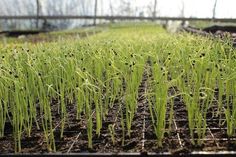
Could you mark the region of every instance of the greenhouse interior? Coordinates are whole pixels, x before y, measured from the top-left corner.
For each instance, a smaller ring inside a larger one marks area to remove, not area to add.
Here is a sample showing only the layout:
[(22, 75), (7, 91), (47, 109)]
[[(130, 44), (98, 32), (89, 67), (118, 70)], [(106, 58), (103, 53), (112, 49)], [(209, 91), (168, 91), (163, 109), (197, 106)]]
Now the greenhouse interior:
[(0, 156), (98, 156), (136, 157), (143, 156), (236, 156), (236, 13), (234, 0), (96, 0), (0, 0)]

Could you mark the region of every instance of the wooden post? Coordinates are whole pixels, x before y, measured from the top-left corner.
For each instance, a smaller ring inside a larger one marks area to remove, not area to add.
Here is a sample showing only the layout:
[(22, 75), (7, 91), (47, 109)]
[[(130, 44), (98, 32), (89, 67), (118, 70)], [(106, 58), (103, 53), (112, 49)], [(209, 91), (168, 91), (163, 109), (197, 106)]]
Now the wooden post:
[(40, 9), (39, 0), (36, 0), (37, 14), (36, 24), (36, 28), (39, 29), (39, 13)]
[(95, 0), (94, 11), (94, 18), (93, 25), (96, 26), (96, 22), (97, 12), (97, 0)]
[[(111, 15), (109, 16), (113, 17), (113, 8), (111, 0), (110, 1), (110, 7)], [(112, 19), (109, 21), (112, 23), (114, 23), (114, 20)]]
[(154, 7), (153, 14), (153, 18), (154, 20), (156, 16), (156, 12), (157, 0), (154, 0)]
[(213, 8), (213, 14), (212, 19), (214, 22), (216, 13), (217, 0), (215, 0), (215, 2)]

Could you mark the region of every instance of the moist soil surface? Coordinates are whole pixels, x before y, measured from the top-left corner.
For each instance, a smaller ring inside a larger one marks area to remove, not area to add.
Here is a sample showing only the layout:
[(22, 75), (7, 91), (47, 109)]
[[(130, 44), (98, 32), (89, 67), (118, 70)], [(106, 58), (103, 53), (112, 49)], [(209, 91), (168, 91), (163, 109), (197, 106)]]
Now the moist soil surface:
[(183, 27), (183, 31), (184, 30), (187, 32), (200, 35), (205, 36), (213, 36), (218, 38), (222, 38), (224, 42), (226, 35), (229, 35), (226, 37), (230, 37), (232, 43), (231, 43), (234, 48), (236, 47), (236, 27), (234, 26), (222, 26), (214, 25), (212, 26), (201, 29), (189, 26), (190, 27)]
[(45, 42), (55, 42), (59, 40), (66, 39), (78, 39), (87, 37), (102, 32), (99, 30), (90, 30), (92, 31), (76, 32), (65, 32), (61, 34), (59, 33), (55, 33), (55, 34), (47, 32), (39, 31), (12, 31), (0, 32), (0, 35), (3, 34), (3, 36), (0, 36), (0, 38), (4, 36), (5, 37), (10, 37), (14, 38), (14, 42), (17, 43), (26, 43), (24, 42), (31, 43), (36, 43), (34, 44)]
[[(107, 118), (103, 120), (103, 125), (101, 131), (100, 136), (96, 135), (96, 123), (95, 114), (93, 119), (94, 123), (93, 142), (93, 148), (88, 150), (88, 142), (85, 115), (81, 116), (80, 120), (76, 120), (76, 104), (67, 104), (68, 118), (65, 127), (63, 139), (60, 136), (60, 125), (61, 123), (60, 116), (57, 112), (58, 101), (53, 101), (52, 106), (53, 123), (56, 148), (57, 152), (68, 153), (103, 152), (101, 153), (135, 152), (170, 152), (174, 154), (187, 153), (194, 151), (219, 151), (223, 150), (226, 151), (235, 150), (236, 147), (234, 138), (229, 138), (226, 133), (226, 124), (223, 116), (212, 116), (216, 108), (214, 105), (208, 110), (207, 117), (207, 126), (206, 137), (200, 140), (204, 141), (201, 146), (196, 146), (191, 143), (196, 139), (191, 139), (188, 124), (188, 115), (185, 104), (180, 96), (175, 97), (174, 101), (173, 112), (174, 112), (172, 122), (169, 121), (170, 106), (169, 102), (167, 105), (166, 126), (166, 132), (162, 143), (162, 147), (158, 147), (154, 128), (152, 123), (147, 100), (145, 96), (145, 92), (148, 87), (147, 82), (148, 77), (146, 72), (144, 72), (143, 79), (139, 89), (137, 110), (134, 117), (131, 129), (132, 130), (130, 136), (127, 135), (127, 130), (125, 131), (125, 135), (122, 134), (121, 117), (120, 111), (122, 112), (121, 106), (125, 106), (115, 102), (108, 112)], [(30, 137), (28, 137), (24, 131), (22, 138), (22, 153), (43, 153), (48, 152), (42, 129), (37, 129), (35, 124)], [(15, 145), (12, 127), (10, 123), (6, 123), (5, 132), (5, 136), (0, 139), (0, 153), (14, 153), (14, 149)], [(114, 141), (112, 141), (112, 135), (109, 130), (109, 126), (113, 126), (115, 131), (114, 136)], [(178, 90), (174, 87), (169, 88), (169, 95), (172, 95)], [(125, 140), (123, 142), (121, 136), (125, 136)]]

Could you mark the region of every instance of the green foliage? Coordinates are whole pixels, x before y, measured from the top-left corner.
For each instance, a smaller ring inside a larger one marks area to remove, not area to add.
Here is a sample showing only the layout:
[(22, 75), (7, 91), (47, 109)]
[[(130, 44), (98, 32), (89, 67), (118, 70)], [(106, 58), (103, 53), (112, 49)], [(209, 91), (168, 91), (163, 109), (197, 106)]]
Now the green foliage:
[[(71, 104), (76, 106), (76, 118), (81, 121), (81, 114), (85, 115), (88, 139), (88, 147), (92, 148), (92, 141), (95, 128), (98, 137), (103, 126), (102, 121), (107, 118), (108, 113), (115, 103), (119, 104), (120, 110), (116, 116), (120, 116), (121, 120), (122, 136), (124, 146), (124, 138), (131, 133), (134, 116), (137, 111), (138, 95), (138, 90), (143, 78), (144, 69), (148, 66), (150, 70), (146, 94), (158, 145), (162, 147), (163, 134), (172, 127), (166, 127), (167, 118), (171, 121), (174, 113), (173, 109), (174, 103), (173, 99), (177, 94), (182, 97), (188, 113), (188, 120), (191, 138), (194, 139), (196, 132), (198, 140), (192, 140), (193, 144), (201, 145), (206, 131), (206, 113), (213, 105), (217, 105), (217, 111), (213, 116), (225, 115), (228, 128), (227, 132), (229, 136), (235, 135), (236, 117), (235, 99), (236, 89), (235, 50), (227, 43), (223, 44), (219, 39), (214, 41), (206, 38), (184, 34), (171, 35), (158, 26), (145, 24), (132, 27), (111, 27), (110, 30), (81, 40), (66, 40), (53, 43), (29, 44), (14, 44), (0, 45), (0, 137), (4, 137), (4, 130), (6, 122), (10, 122), (13, 127), (13, 131), (15, 142), (15, 152), (21, 152), (21, 139), (24, 131), (30, 137), (33, 125), (43, 130), (46, 143), (49, 151), (56, 151), (54, 136), (55, 123), (52, 114), (52, 106), (56, 108), (60, 118), (60, 131), (62, 137), (68, 117), (67, 105)], [(108, 126), (114, 144), (115, 124)], [(170, 87), (175, 87), (179, 90), (173, 95), (168, 95)], [(168, 103), (170, 103), (170, 117), (166, 116)], [(214, 93), (216, 87), (219, 91), (216, 97)], [(53, 103), (55, 99), (59, 103)]]

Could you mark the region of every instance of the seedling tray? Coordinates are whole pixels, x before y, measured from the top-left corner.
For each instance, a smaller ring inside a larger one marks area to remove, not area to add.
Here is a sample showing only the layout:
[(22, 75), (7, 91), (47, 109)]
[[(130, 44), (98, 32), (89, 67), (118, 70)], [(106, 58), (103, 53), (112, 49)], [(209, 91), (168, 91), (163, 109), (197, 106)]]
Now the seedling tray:
[[(156, 146), (156, 137), (150, 116), (147, 100), (142, 95), (145, 86), (143, 82), (139, 90), (138, 108), (134, 118), (131, 135), (130, 137), (125, 136), (124, 146), (121, 146), (122, 138), (121, 140), (122, 134), (120, 118), (115, 116), (119, 105), (115, 104), (110, 110), (108, 114), (107, 119), (103, 121), (103, 128), (99, 137), (96, 134), (94, 130), (93, 143), (93, 149), (88, 149), (87, 134), (85, 126), (86, 126), (86, 121), (82, 120), (78, 121), (75, 118), (75, 104), (68, 105), (68, 121), (66, 125), (63, 138), (60, 138), (60, 125), (61, 121), (56, 112), (56, 107), (52, 107), (55, 111), (52, 110), (54, 122), (55, 129), (54, 127), (55, 142), (58, 153), (48, 153), (46, 144), (43, 140), (43, 134), (42, 130), (33, 129), (31, 137), (23, 137), (22, 142), (22, 153), (18, 154), (14, 154), (14, 141), (12, 135), (12, 127), (10, 124), (6, 125), (6, 133), (4, 138), (0, 139), (0, 151), (3, 153), (2, 156), (11, 155), (11, 156), (18, 155), (33, 155), (38, 156), (43, 154), (47, 156), (65, 156), (69, 155), (74, 156), (169, 156), (176, 155), (199, 156), (212, 156), (219, 155), (217, 156), (226, 155), (231, 156), (235, 155), (236, 142), (236, 138), (232, 137), (227, 137), (226, 130), (227, 130), (226, 125), (222, 125), (219, 127), (218, 123), (224, 123), (226, 117), (216, 118), (218, 117), (211, 118), (214, 111), (218, 107), (213, 105), (208, 111), (207, 115), (207, 128), (206, 137), (199, 140), (204, 141), (204, 145), (197, 147), (192, 144), (190, 140), (198, 140), (190, 138), (187, 116), (187, 111), (181, 97), (179, 96), (174, 99), (174, 112), (170, 131), (166, 133), (163, 142), (163, 148)], [(115, 123), (115, 143), (112, 142), (108, 127), (108, 126)], [(169, 115), (169, 106), (168, 106), (166, 120), (166, 129), (170, 128), (168, 119)], [(169, 89), (169, 93), (172, 93), (173, 89)], [(83, 120), (83, 114), (81, 118)]]
[[(229, 101), (225, 103), (225, 100), (233, 98), (229, 94), (225, 95), (217, 93), (223, 88), (216, 89), (215, 85), (210, 87), (211, 91), (210, 96), (215, 95), (210, 104), (204, 111), (204, 128), (198, 127), (202, 125), (202, 116), (191, 118), (190, 122), (194, 123), (196, 121), (201, 124), (192, 126), (193, 132), (190, 136), (189, 111), (188, 104), (183, 94), (179, 94), (183, 84), (192, 89), (195, 89), (191, 79), (188, 80), (184, 77), (188, 75), (190, 69), (197, 73), (195, 66), (204, 65), (199, 63), (195, 65), (194, 59), (204, 60), (207, 54), (199, 51), (187, 67), (174, 71), (177, 67), (173, 66), (169, 67), (172, 72), (173, 76), (163, 69), (162, 65), (167, 62), (171, 61), (170, 57), (171, 53), (165, 53), (165, 59), (159, 60), (150, 57), (146, 64), (144, 60), (139, 60), (144, 72), (138, 66), (134, 69), (129, 69), (136, 64), (136, 62), (128, 63), (128, 60), (119, 64), (125, 67), (127, 74), (131, 74), (124, 78), (128, 81), (123, 83), (124, 76), (117, 73), (111, 72), (116, 77), (121, 77), (119, 83), (120, 90), (117, 86), (113, 89), (119, 89), (122, 95), (115, 101), (106, 108), (107, 114), (102, 117), (95, 115), (100, 112), (96, 108), (96, 97), (92, 97), (96, 92), (98, 88), (94, 88), (93, 92), (88, 94), (89, 85), (80, 96), (89, 99), (81, 100), (80, 104), (85, 111), (77, 112), (77, 100), (69, 100), (68, 96), (57, 93), (58, 97), (52, 96), (49, 101), (46, 94), (50, 91), (48, 88), (44, 95), (38, 95), (38, 97), (43, 97), (46, 101), (35, 99), (33, 102), (36, 114), (34, 118), (33, 125), (30, 136), (26, 132), (27, 128), (23, 126), (24, 130), (19, 129), (21, 122), (17, 123), (13, 123), (9, 120), (13, 117), (16, 122), (18, 117), (16, 113), (24, 113), (22, 112), (9, 112), (9, 117), (8, 121), (4, 122), (4, 136), (0, 138), (0, 155), (7, 156), (12, 155), (45, 155), (52, 156), (56, 155), (95, 156), (168, 156), (175, 155), (198, 156), (235, 155), (236, 142), (236, 138), (233, 134), (227, 133), (227, 129), (234, 133), (234, 127), (228, 129), (224, 109), (225, 108), (229, 110), (234, 109)], [(163, 85), (165, 91), (164, 94), (165, 103), (159, 103), (158, 100), (162, 99), (156, 89), (163, 89), (158, 86), (149, 90), (149, 86), (159, 84)], [(58, 92), (66, 94), (64, 90), (68, 88), (68, 82), (58, 77), (57, 81), (59, 85), (64, 84)], [(104, 107), (103, 102), (110, 99), (108, 95), (101, 85), (100, 91), (102, 95), (99, 103)], [(184, 74), (179, 76), (181, 82), (179, 86), (171, 83), (166, 85), (171, 79), (175, 79), (176, 72)], [(87, 80), (79, 76), (79, 80), (72, 85), (71, 89), (77, 90), (77, 84), (88, 85)], [(127, 95), (126, 102), (124, 100), (125, 94), (129, 95), (132, 91), (127, 90), (130, 84), (134, 86), (135, 94), (130, 100)], [(59, 63), (69, 60), (76, 55), (72, 52), (60, 55), (64, 58)], [(45, 76), (41, 71), (31, 73), (41, 83)], [(22, 98), (17, 94), (25, 90), (25, 87), (17, 86), (17, 90), (12, 87), (13, 94), (16, 94), (17, 98)], [(194, 102), (195, 109), (200, 106), (195, 105), (202, 102), (200, 87), (195, 94), (200, 101)], [(79, 71), (72, 71), (76, 68), (68, 68), (62, 76), (76, 73)], [(24, 80), (21, 75), (12, 75), (12, 71), (9, 71), (10, 78)], [(96, 67), (86, 67), (81, 66), (79, 70), (82, 74), (87, 73), (86, 68), (96, 69)], [(104, 66), (111, 68), (113, 63), (104, 59)], [(201, 76), (211, 70), (203, 69), (200, 74), (196, 76), (192, 74), (195, 77)], [(213, 70), (216, 73), (222, 74), (223, 69), (218, 67)], [(223, 99), (220, 107), (218, 106), (217, 95)], [(158, 124), (162, 124), (158, 131), (155, 130), (157, 117), (158, 119)], [(43, 131), (43, 127), (50, 125), (50, 132)], [(189, 89), (183, 92), (190, 97), (193, 97)], [(174, 62), (177, 66), (178, 62), (185, 64), (179, 55), (179, 60)], [(16, 101), (18, 109), (21, 109), (23, 103)], [(135, 109), (130, 112), (130, 108), (129, 104), (135, 104)], [(129, 80), (129, 77), (134, 77), (138, 73), (139, 79)], [(97, 127), (96, 124), (102, 124), (101, 130), (96, 132)], [(126, 57), (134, 58), (134, 53), (129, 53)], [(84, 58), (74, 58), (75, 62), (79, 60), (84, 62)], [(112, 82), (106, 82), (107, 78), (104, 82), (107, 88)], [(160, 112), (157, 116), (152, 116), (153, 111)], [(108, 52), (112, 52), (115, 58), (117, 53), (112, 49)], [(73, 81), (77, 75), (73, 75), (69, 80)], [(163, 112), (160, 108), (161, 104), (165, 104)], [(105, 75), (100, 71), (101, 81)], [(31, 51), (20, 48), (20, 51), (27, 52)], [(157, 97), (146, 96), (155, 93)], [(73, 65), (74, 61), (69, 63), (64, 66)], [(201, 107), (196, 113), (201, 115)], [(86, 49), (90, 49), (90, 45), (88, 42)], [(77, 113), (81, 113), (79, 118), (76, 117)], [(94, 86), (98, 83), (94, 78)], [(102, 120), (97, 123), (98, 116)], [(42, 66), (47, 65), (47, 62), (43, 62)], [(59, 67), (57, 73), (62, 73)], [(152, 98), (158, 98), (155, 103)], [(87, 51), (82, 51), (85, 55), (87, 55)], [(21, 65), (25, 65), (24, 58)], [(10, 96), (6, 95), (4, 98), (8, 99)], [(36, 128), (36, 121), (40, 127)], [(157, 145), (157, 136), (160, 142)], [(160, 83), (160, 82), (164, 77), (165, 81)], [(41, 53), (46, 53), (43, 48)], [(132, 119), (132, 124), (127, 122)], [(221, 60), (217, 60), (221, 66)], [(14, 108), (14, 102), (10, 107)], [(128, 116), (132, 112), (132, 118)], [(30, 94), (25, 91), (24, 95)], [(4, 111), (9, 110), (6, 106)], [(201, 130), (206, 131), (203, 135)], [(2, 60), (6, 57), (2, 55)], [(211, 68), (216, 67), (211, 64)], [(166, 76), (160, 78), (156, 76)], [(211, 82), (208, 78), (206, 82)], [(229, 81), (229, 85), (234, 84)], [(24, 111), (28, 111), (25, 106)], [(89, 144), (89, 138), (92, 139)], [(186, 54), (182, 52), (178, 54)], [(52, 78), (56, 77), (52, 74)], [(102, 97), (106, 97), (105, 101)], [(90, 60), (91, 55), (87, 60)], [(16, 153), (18, 150), (20, 154)]]

